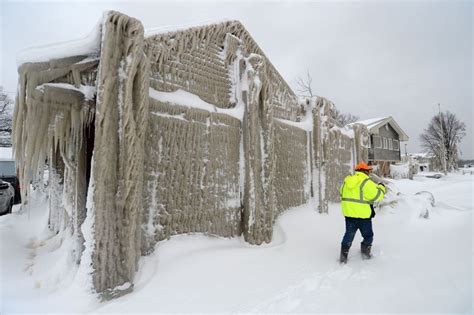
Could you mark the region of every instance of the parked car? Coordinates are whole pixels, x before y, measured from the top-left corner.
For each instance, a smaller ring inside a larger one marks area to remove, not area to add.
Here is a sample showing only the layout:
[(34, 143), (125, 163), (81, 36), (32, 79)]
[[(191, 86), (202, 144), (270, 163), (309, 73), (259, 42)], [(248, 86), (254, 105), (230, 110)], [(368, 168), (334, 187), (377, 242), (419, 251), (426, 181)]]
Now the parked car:
[(436, 174), (432, 175), (428, 175), (425, 177), (430, 178), (440, 179), (442, 176), (442, 174)]
[(0, 180), (0, 215), (8, 214), (12, 212), (12, 210), (14, 199), (14, 191), (13, 187), (10, 183)]
[(14, 160), (0, 160), (0, 180), (2, 180), (9, 183), (13, 186), (14, 190), (14, 204), (22, 203), (21, 202), (20, 182), (16, 174), (16, 165)]

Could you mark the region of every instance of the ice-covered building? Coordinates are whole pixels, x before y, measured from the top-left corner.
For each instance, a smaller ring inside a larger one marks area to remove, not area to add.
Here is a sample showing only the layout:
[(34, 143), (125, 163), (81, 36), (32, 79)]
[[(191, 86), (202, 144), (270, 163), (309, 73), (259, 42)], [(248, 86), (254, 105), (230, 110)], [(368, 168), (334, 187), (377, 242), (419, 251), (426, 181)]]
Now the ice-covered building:
[[(19, 89), (14, 118), (14, 138), (15, 154), (22, 182), (29, 183), (49, 167), (50, 213), (49, 228), (55, 231), (69, 230), (75, 241), (71, 252), (78, 264), (90, 264), (93, 289), (106, 299), (133, 290), (133, 281), (140, 257), (151, 252), (158, 242), (177, 234), (196, 232), (227, 237), (243, 235), (247, 243), (258, 244), (271, 241), (274, 221), (281, 212), (315, 198), (319, 212), (327, 211), (327, 201), (339, 199), (338, 189), (343, 176), (351, 172), (355, 161), (367, 160), (368, 129), (360, 125), (342, 129), (333, 121), (334, 104), (321, 97), (300, 101), (240, 22), (232, 21), (176, 29), (156, 30), (145, 33), (139, 20), (110, 10), (90, 37), (77, 41), (32, 49), (19, 56)], [(23, 185), (23, 200), (27, 203), (30, 186)]]

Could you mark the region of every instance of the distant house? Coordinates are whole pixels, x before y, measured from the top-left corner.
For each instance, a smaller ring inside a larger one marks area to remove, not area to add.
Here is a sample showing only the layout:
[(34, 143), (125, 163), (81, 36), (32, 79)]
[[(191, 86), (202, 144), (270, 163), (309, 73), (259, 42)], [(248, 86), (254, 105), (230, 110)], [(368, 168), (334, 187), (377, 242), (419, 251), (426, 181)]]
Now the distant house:
[(428, 153), (411, 153), (410, 156), (414, 162), (417, 172), (432, 171), (434, 170), (434, 167), (436, 163), (435, 158), (432, 154)]
[(387, 117), (370, 119), (354, 122), (350, 125), (357, 124), (361, 124), (366, 126), (369, 132), (369, 139), (368, 143), (369, 147), (368, 152), (368, 164), (378, 166), (378, 173), (385, 176), (389, 174), (390, 165), (401, 161), (401, 147), (400, 142), (404, 141), (408, 141), (409, 137), (401, 128), (391, 116)]

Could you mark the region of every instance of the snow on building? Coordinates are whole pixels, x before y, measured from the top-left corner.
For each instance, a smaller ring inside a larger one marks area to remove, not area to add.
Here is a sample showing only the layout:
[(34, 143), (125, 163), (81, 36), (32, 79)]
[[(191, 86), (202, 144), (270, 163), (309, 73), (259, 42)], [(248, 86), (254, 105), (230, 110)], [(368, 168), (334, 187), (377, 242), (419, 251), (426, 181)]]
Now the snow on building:
[(414, 163), (417, 172), (420, 171), (418, 172), (434, 171), (434, 167), (437, 166), (436, 159), (431, 153), (421, 152), (423, 153), (413, 153), (409, 154), (409, 156), (413, 161), (413, 165)]
[[(339, 184), (358, 161), (368, 159), (367, 128), (361, 124), (340, 128), (334, 120), (334, 104), (322, 97), (300, 101), (241, 23), (235, 20), (190, 27), (144, 32), (141, 22), (118, 12), (108, 11), (95, 31), (86, 39), (25, 51), (19, 58), (19, 90), (14, 116), (14, 147), (21, 178), (25, 184), (40, 178), (42, 169), (49, 168), (50, 214), (48, 227), (54, 231), (69, 229), (76, 245), (71, 249), (77, 263), (90, 265), (93, 289), (106, 299), (131, 292), (140, 257), (153, 251), (158, 242), (177, 234), (197, 232), (226, 237), (243, 235), (247, 243), (258, 244), (271, 241), (274, 223), (279, 214), (291, 207), (303, 204), (314, 196), (320, 212), (327, 211), (327, 202), (339, 200)], [(22, 185), (23, 200), (27, 203), (30, 185)]]

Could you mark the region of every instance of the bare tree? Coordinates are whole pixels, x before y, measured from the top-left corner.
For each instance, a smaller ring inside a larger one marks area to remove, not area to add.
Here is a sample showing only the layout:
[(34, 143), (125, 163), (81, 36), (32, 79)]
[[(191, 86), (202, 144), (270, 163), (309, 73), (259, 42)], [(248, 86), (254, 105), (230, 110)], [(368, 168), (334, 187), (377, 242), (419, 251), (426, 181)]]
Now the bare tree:
[(355, 115), (353, 115), (349, 113), (343, 113), (341, 112), (337, 109), (334, 110), (335, 119), (343, 126), (347, 125), (347, 124), (355, 122), (359, 120), (359, 117)]
[[(308, 70), (305, 78), (299, 77), (296, 79), (297, 89), (298, 96), (307, 97), (311, 97), (315, 96), (313, 92), (312, 81), (312, 77)], [(339, 123), (343, 126), (350, 123), (358, 121), (360, 117), (347, 113), (343, 113), (338, 110), (334, 107), (333, 113), (334, 117), (333, 118)]]
[(443, 165), (443, 150), (448, 170), (452, 170), (457, 167), (458, 153), (458, 145), (466, 134), (466, 125), (457, 118), (453, 113), (447, 111), (444, 113), (442, 112), (434, 116), (427, 127), (420, 136), (421, 146), (435, 157), (440, 166)]
[(297, 87), (297, 91), (299, 96), (308, 97), (312, 97), (314, 96), (312, 86), (312, 78), (308, 70), (306, 78), (304, 78), (298, 77), (296, 81)]
[(13, 100), (10, 99), (6, 91), (4, 91), (2, 86), (0, 86), (0, 146), (11, 146), (12, 120), (12, 115), (14, 104)]

